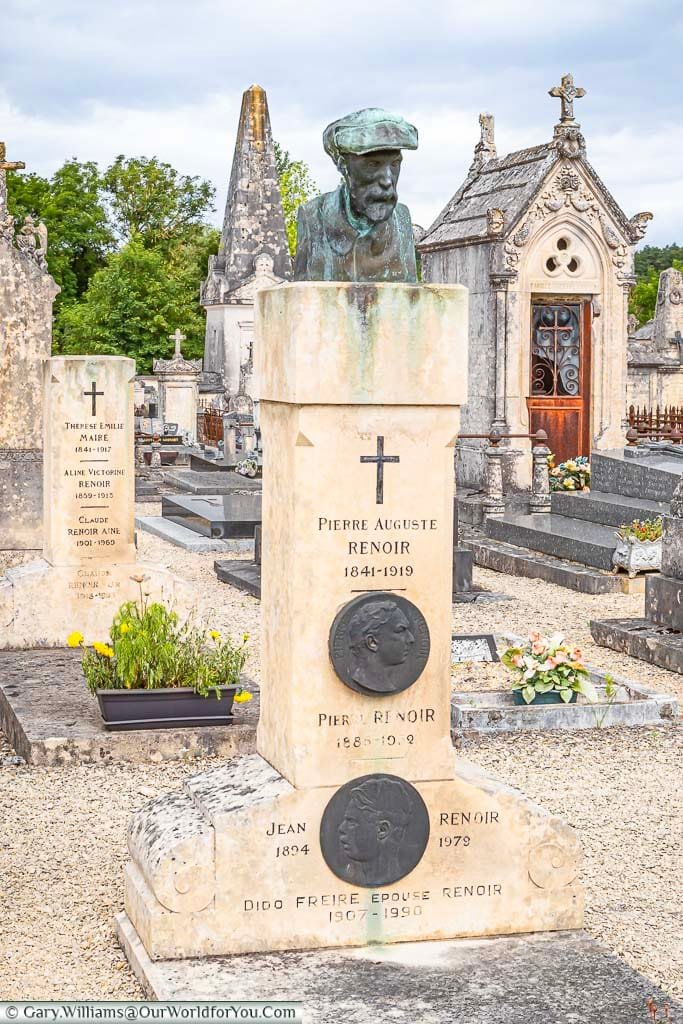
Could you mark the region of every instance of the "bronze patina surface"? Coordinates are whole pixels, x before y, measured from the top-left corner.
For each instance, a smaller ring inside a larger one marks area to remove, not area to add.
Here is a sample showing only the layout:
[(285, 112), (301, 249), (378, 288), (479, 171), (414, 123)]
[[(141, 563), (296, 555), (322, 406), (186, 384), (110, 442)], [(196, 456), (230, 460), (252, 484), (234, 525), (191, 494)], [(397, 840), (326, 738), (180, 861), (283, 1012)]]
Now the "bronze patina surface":
[[(430, 834), (429, 815), (425, 804), (417, 789), (408, 782), (393, 775), (376, 773), (355, 779), (340, 788), (330, 800), (323, 814), (320, 830), (321, 851), (330, 870), (345, 882), (369, 888), (390, 885), (407, 875), (417, 866), (423, 856)], [(376, 915), (384, 912), (378, 905)]]
[(337, 676), (349, 687), (357, 692), (376, 696), (401, 692), (413, 684), (423, 672), (430, 652), (430, 636), (426, 620), (418, 608), (405, 598), (393, 593), (374, 592), (356, 597), (342, 608), (335, 618), (330, 631), (328, 651)]
[(340, 171), (342, 179), (338, 190), (317, 197), (299, 208), (297, 226), (297, 248), (294, 279), (300, 281), (337, 281), (416, 282), (415, 246), (410, 214), (406, 206), (397, 202), (397, 185), (402, 159), (402, 149), (417, 149), (417, 130), (401, 117), (378, 108), (365, 108), (335, 121), (326, 128), (323, 137), (324, 147)]

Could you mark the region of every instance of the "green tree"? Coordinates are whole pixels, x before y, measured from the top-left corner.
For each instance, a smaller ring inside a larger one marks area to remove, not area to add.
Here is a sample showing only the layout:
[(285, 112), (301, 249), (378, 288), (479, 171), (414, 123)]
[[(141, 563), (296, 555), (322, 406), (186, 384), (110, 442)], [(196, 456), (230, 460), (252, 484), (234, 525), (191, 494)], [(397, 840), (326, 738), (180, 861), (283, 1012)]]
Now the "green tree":
[(209, 182), (196, 177), (180, 175), (173, 167), (154, 158), (126, 158), (121, 154), (105, 172), (102, 178), (103, 189), (108, 204), (111, 222), (120, 241), (125, 244), (135, 236), (145, 247), (170, 247), (192, 232), (214, 208), (215, 189)]
[(274, 142), (275, 157), (284, 214), (285, 226), (290, 254), (293, 258), (296, 251), (296, 219), (298, 207), (320, 193), (319, 189), (311, 177), (308, 165), (303, 161), (293, 161), (289, 153), (276, 142)]
[(635, 254), (634, 264), (636, 276), (640, 280), (646, 278), (651, 268), (660, 272), (672, 266), (674, 260), (683, 260), (683, 247), (673, 243), (665, 247), (645, 246)]
[[(629, 302), (629, 311), (636, 316), (640, 327), (654, 317), (657, 297), (660, 271), (672, 266), (676, 269), (683, 271), (683, 258), (679, 259), (668, 255), (664, 266), (659, 268), (653, 264), (649, 266), (647, 270), (639, 276), (637, 283), (631, 291)], [(667, 247), (671, 249), (677, 247)]]
[(81, 163), (74, 159), (66, 162), (49, 180), (34, 174), (23, 175), (11, 174), (8, 180), (8, 205), (10, 213), (20, 222), (28, 213), (37, 221), (44, 221), (48, 231), (48, 268), (61, 290), (55, 304), (55, 338), (58, 350), (61, 338), (60, 323), (61, 310), (78, 299), (85, 293), (92, 275), (105, 264), (106, 256), (113, 246), (114, 239), (100, 195), (100, 179), (97, 166), (94, 162)]
[(177, 263), (170, 264), (167, 256), (157, 249), (146, 247), (141, 238), (134, 236), (121, 250), (111, 256), (107, 266), (94, 274), (83, 300), (63, 310), (64, 350), (73, 353), (92, 353), (129, 356), (135, 358), (138, 373), (151, 372), (154, 358), (171, 356), (173, 345), (168, 336), (178, 327), (187, 337), (185, 356), (201, 353), (204, 334), (204, 318), (198, 302), (198, 280), (194, 276), (194, 288), (189, 286), (189, 266), (178, 257)]

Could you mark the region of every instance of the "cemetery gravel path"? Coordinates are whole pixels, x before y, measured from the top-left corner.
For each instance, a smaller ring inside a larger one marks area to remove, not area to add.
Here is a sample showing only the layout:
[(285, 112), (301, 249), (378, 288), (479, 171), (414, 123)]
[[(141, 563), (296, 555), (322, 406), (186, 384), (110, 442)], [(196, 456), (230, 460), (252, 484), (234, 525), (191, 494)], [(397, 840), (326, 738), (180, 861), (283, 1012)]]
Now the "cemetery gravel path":
[[(111, 918), (121, 907), (126, 824), (132, 811), (154, 795), (177, 787), (184, 778), (220, 763), (215, 759), (186, 764), (87, 766), (67, 768), (0, 767), (0, 999), (142, 998), (142, 993), (115, 940)], [(583, 847), (587, 931), (672, 995), (683, 999), (683, 933), (680, 910), (680, 880), (682, 876), (683, 794), (681, 785), (682, 723), (671, 726), (478, 738), (464, 742), (463, 753), (577, 828)], [(587, 626), (590, 617), (640, 616), (643, 597), (623, 595), (594, 597), (574, 593), (548, 584), (475, 569), (476, 583), (513, 596), (512, 601), (454, 606), (454, 626), (459, 632), (561, 630), (584, 649), (586, 660), (683, 699), (683, 678), (594, 646)], [(213, 627), (251, 635), (253, 650), (259, 650), (259, 602), (217, 581), (212, 568), (215, 555), (190, 554), (146, 534), (139, 534), (141, 558), (166, 564), (198, 585), (213, 609)], [(246, 670), (258, 679), (258, 658), (254, 654)], [(11, 752), (5, 743), (0, 758)]]

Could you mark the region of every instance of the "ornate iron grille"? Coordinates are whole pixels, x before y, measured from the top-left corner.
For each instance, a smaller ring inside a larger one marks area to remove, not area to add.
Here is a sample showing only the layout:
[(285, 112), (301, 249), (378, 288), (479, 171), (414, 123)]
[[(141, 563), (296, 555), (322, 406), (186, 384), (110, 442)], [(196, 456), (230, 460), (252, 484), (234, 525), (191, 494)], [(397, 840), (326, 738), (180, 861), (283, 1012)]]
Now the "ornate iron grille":
[(532, 395), (563, 396), (577, 397), (580, 392), (580, 304), (560, 304), (556, 305), (533, 305), (531, 388)]

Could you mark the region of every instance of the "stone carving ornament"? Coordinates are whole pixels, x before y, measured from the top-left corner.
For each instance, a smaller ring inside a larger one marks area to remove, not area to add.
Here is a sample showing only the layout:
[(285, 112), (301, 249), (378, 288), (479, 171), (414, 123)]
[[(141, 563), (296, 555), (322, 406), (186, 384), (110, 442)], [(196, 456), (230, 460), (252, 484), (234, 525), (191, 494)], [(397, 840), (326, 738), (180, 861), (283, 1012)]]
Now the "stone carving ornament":
[(320, 830), (321, 851), (326, 864), (337, 877), (348, 883), (369, 888), (390, 885), (407, 875), (417, 866), (423, 856), (430, 834), (429, 814), (422, 798), (416, 788), (408, 782), (395, 776), (377, 773), (354, 779), (340, 788), (329, 801), (322, 816)]

